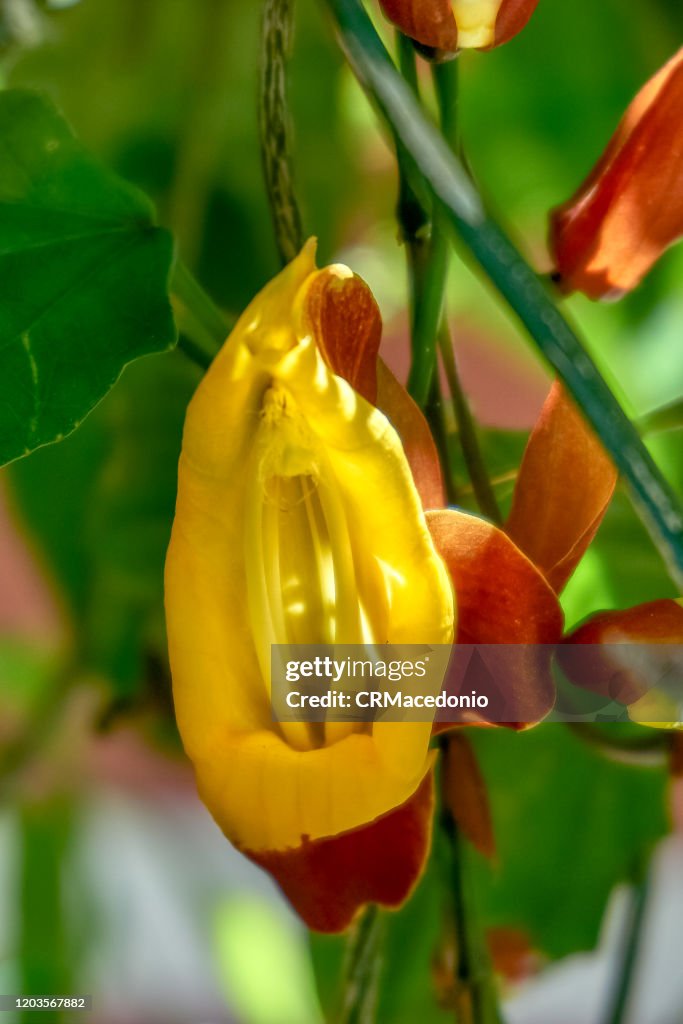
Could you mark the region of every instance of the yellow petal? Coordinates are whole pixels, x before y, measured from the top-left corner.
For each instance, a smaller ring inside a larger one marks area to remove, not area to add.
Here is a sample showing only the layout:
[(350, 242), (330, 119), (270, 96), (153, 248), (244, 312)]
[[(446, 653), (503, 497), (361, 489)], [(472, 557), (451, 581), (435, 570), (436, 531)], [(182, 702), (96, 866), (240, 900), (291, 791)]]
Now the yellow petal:
[(450, 643), (454, 633), (454, 604), (450, 579), (433, 545), (400, 440), (387, 419), (330, 370), (313, 338), (304, 334), (306, 291), (316, 279), (312, 244), (252, 302), (208, 372), (188, 410), (179, 477), (177, 510), (166, 569), (167, 621), (177, 719), (186, 750), (195, 764), (201, 795), (231, 840), (253, 851), (280, 850), (357, 828), (407, 801), (429, 769), (430, 723), (316, 727), (303, 723), (273, 723), (269, 700), (270, 643)]

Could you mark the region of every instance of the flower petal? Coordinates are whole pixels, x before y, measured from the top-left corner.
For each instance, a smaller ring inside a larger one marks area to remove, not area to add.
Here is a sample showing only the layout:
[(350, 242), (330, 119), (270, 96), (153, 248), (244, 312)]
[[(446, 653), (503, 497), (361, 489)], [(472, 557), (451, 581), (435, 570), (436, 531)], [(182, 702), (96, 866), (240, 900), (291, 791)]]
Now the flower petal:
[(439, 456), (431, 431), (421, 410), (384, 362), (380, 359), (377, 369), (377, 404), (399, 434), (424, 510), (441, 508), (447, 503)]
[(579, 290), (592, 298), (617, 297), (635, 287), (665, 249), (683, 234), (683, 127), (680, 114), (683, 103), (683, 48), (647, 83), (632, 103), (598, 164), (574, 196), (551, 214), (551, 244), (561, 285), (566, 291)]
[(519, 33), (528, 23), (538, 4), (539, 0), (502, 0), (496, 21), (495, 32), (495, 46), (503, 45)]
[(450, 0), (381, 0), (381, 5), (387, 18), (406, 35), (427, 47), (455, 53), (458, 45), (458, 30)]
[(335, 374), (342, 377), (369, 402), (377, 406), (387, 417), (399, 435), (417, 488), (425, 508), (439, 508), (446, 503), (439, 458), (430, 429), (420, 409), (383, 361), (378, 359), (382, 330), (381, 314), (373, 295), (366, 283), (342, 265), (332, 265), (312, 276), (304, 294), (302, 316), (303, 330), (311, 332), (328, 365)]
[(274, 876), (297, 912), (311, 930), (328, 933), (344, 931), (365, 905), (372, 902), (390, 908), (397, 908), (408, 898), (422, 871), (429, 851), (433, 805), (433, 785), (431, 771), (414, 795), (402, 806), (370, 824), (351, 832), (315, 842), (305, 842), (296, 849), (284, 852), (244, 852)]
[(491, 811), (485, 783), (472, 745), (462, 733), (455, 732), (448, 738), (446, 751), (442, 766), (442, 790), (444, 802), (459, 828), (481, 854), (490, 859), (494, 857), (496, 848)]
[[(334, 515), (342, 521), (341, 555), (357, 574), (348, 600), (365, 596), (364, 613), (372, 621), (376, 643), (451, 643), (455, 610), (451, 582), (432, 542), (399, 437), (386, 418), (329, 369), (311, 336), (300, 337), (292, 309), (301, 308), (315, 268), (310, 245), (249, 307), (207, 373), (188, 410), (179, 474), (178, 503), (166, 568), (166, 609), (176, 715), (185, 747), (195, 766), (200, 792), (220, 826), (234, 842), (252, 851), (282, 851), (355, 829), (404, 804), (417, 789), (433, 761), (428, 749), (431, 723), (379, 723), (320, 747), (303, 722), (299, 744), (272, 719), (267, 682), (261, 667), (263, 657), (252, 612), (250, 591), (260, 567), (248, 562), (252, 491), (263, 502), (264, 476), (254, 470), (255, 445), (262, 434), (274, 447), (267, 452), (296, 473), (311, 444), (336, 491)], [(264, 411), (265, 395), (272, 393), (274, 381), (297, 415), (289, 418), (289, 405)]]
[[(568, 678), (576, 685), (612, 700), (628, 704), (638, 701), (657, 681), (657, 668), (661, 668), (662, 644), (683, 644), (683, 608), (679, 602), (671, 599), (662, 599), (623, 610), (607, 611), (595, 614), (566, 637), (564, 643), (558, 649), (558, 661)], [(639, 645), (640, 651), (636, 653), (629, 652), (629, 645)]]
[(614, 492), (617, 480), (616, 470), (598, 440), (560, 384), (555, 381), (529, 440), (516, 485), (511, 512), (505, 529), (513, 540), (542, 571), (555, 590), (561, 591), (596, 533)]
[(334, 373), (342, 377), (371, 404), (376, 404), (377, 392), (377, 362), (382, 332), (381, 314), (370, 289), (362, 279), (341, 265), (332, 265), (318, 272), (313, 278), (305, 291), (302, 314), (305, 332), (311, 330), (327, 363)]
[(495, 710), (502, 712), (492, 719), (510, 724), (537, 722), (547, 714), (554, 702), (554, 689), (550, 667), (553, 646), (562, 636), (563, 616), (556, 595), (543, 576), (506, 534), (485, 520), (453, 510), (428, 513), (427, 520), (438, 550), (446, 562), (458, 596), (458, 644), (497, 645), (520, 645), (517, 651), (507, 647), (501, 654), (498, 666), (504, 686), (501, 702)]

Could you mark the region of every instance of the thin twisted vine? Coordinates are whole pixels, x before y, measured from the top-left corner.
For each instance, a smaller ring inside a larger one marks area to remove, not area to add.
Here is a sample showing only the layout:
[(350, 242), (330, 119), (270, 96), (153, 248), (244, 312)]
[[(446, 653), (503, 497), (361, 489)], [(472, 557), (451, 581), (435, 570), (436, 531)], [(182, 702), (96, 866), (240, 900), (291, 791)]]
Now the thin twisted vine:
[(278, 250), (283, 264), (293, 259), (301, 249), (304, 240), (302, 220), (295, 194), (292, 166), (291, 130), (287, 102), (287, 64), (291, 46), (294, 11), (294, 0), (265, 0), (262, 26), (259, 101), (259, 123), (263, 168)]

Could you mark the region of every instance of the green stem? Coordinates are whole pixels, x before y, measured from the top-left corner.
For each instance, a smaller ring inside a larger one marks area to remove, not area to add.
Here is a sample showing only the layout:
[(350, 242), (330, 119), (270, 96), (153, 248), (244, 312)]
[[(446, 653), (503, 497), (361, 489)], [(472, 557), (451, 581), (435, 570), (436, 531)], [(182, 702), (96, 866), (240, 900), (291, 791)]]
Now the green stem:
[(187, 355), (201, 366), (206, 369), (221, 347), (231, 329), (231, 325), (185, 264), (181, 260), (177, 260), (172, 277), (171, 287), (179, 333), (178, 345)]
[(283, 264), (290, 262), (300, 251), (304, 242), (302, 220), (295, 193), (292, 166), (292, 150), (289, 113), (287, 99), (287, 67), (293, 31), (294, 11), (294, 0), (265, 0), (263, 11), (259, 89), (259, 129), (263, 169), (278, 250)]
[[(476, 500), (481, 512), (497, 525), (502, 525), (502, 518), (482, 453), (474, 419), (460, 380), (457, 362), (447, 321), (445, 317), (439, 330), (438, 343), (451, 397), (461, 448)], [(433, 66), (433, 77), (438, 103), (442, 133), (455, 153), (460, 148), (458, 111), (459, 105), (459, 62), (454, 60)], [(434, 230), (446, 240), (446, 229), (444, 210), (438, 205), (436, 213)]]
[(460, 443), (476, 501), (482, 513), (497, 525), (502, 525), (503, 519), (480, 447), (476, 426), (469, 404), (462, 388), (448, 325), (444, 320), (439, 335), (439, 345), (443, 364), (453, 405)]
[(628, 1018), (628, 1013), (643, 936), (649, 890), (649, 881), (648, 872), (634, 884), (630, 912), (630, 920), (624, 944), (620, 969), (609, 1009), (605, 1018), (605, 1024), (625, 1024)]
[(382, 935), (382, 919), (377, 906), (371, 905), (366, 909), (350, 936), (347, 956), (342, 1004), (337, 1024), (373, 1024), (376, 1017), (377, 992), (381, 962), (380, 951)]
[(638, 422), (641, 433), (645, 435), (655, 434), (683, 428), (683, 397), (671, 403), (654, 410), (642, 417)]
[(683, 591), (683, 514), (678, 499), (573, 329), (559, 311), (545, 285), (497, 225), (488, 216), (479, 193), (443, 137), (424, 116), (411, 90), (403, 81), (359, 0), (324, 0), (336, 19), (349, 61), (436, 198), (443, 204), (450, 226), (477, 261), (489, 280), (526, 328), (539, 349), (569, 389), (630, 486), (634, 503), (665, 559), (673, 578)]
[[(407, 388), (414, 400), (423, 410), (429, 401), (436, 367), (436, 338), (443, 310), (445, 285), (448, 266), (448, 244), (442, 233), (437, 232), (432, 217), (432, 203), (428, 196), (427, 206), (412, 188), (410, 162), (402, 145), (398, 143), (396, 148), (399, 173), (399, 195), (397, 214), (401, 235), (406, 247), (411, 291), (411, 336), (412, 356)], [(419, 93), (415, 53), (412, 43), (402, 33), (397, 33), (397, 46), (401, 73), (418, 100)]]
[(446, 426), (439, 374), (435, 374), (432, 381), (430, 397), (424, 411), (437, 449), (444, 479), (448, 504), (456, 504), (458, 500), (458, 495), (453, 473), (451, 471), (451, 458), (448, 432)]
[[(468, 866), (469, 852), (468, 844), (448, 808), (446, 800), (442, 799), (440, 823), (445, 842), (445, 866), (455, 940), (454, 989), (454, 1006), (457, 1024), (501, 1024), (496, 987), (484, 938), (478, 929), (475, 903)], [(440, 743), (443, 757), (447, 757), (448, 738), (442, 736)]]

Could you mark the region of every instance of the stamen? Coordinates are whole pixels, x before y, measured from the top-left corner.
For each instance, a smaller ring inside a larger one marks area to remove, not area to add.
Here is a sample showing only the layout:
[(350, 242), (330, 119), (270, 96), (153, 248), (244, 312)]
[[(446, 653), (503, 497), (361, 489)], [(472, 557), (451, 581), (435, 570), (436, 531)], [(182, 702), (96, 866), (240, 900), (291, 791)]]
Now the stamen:
[[(271, 667), (272, 645), (286, 642), (280, 578), (278, 507), (266, 496), (261, 475), (262, 451), (257, 439), (250, 460), (245, 510), (245, 548), (247, 575), (247, 598), (257, 658), (269, 700), (271, 691)], [(283, 734), (292, 747), (301, 750), (311, 749), (315, 744), (307, 723), (281, 722), (280, 727)]]

